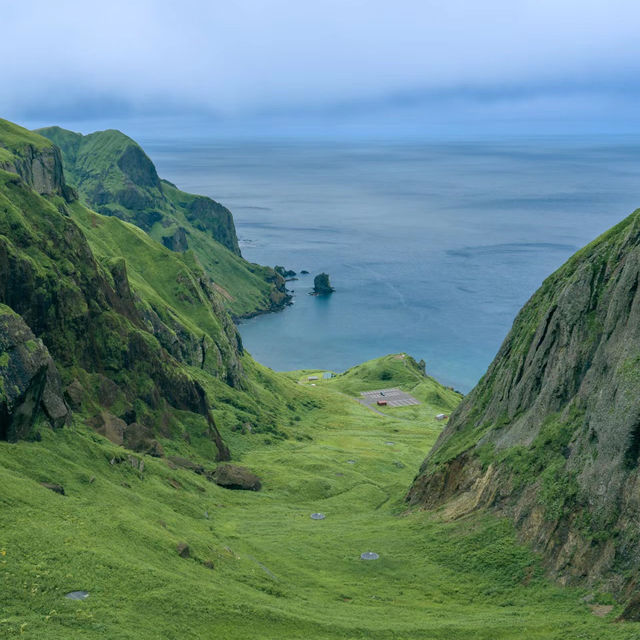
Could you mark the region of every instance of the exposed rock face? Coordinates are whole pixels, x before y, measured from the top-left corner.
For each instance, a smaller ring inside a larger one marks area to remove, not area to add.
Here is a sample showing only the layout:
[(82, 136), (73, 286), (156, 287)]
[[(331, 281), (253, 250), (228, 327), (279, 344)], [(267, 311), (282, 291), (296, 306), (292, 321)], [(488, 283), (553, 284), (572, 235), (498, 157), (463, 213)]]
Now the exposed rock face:
[(172, 251), (183, 252), (189, 248), (186, 230), (182, 227), (179, 227), (172, 235), (163, 237), (162, 241), (165, 246)]
[(444, 515), (455, 518), (478, 508), (489, 507), (512, 518), (524, 539), (544, 554), (548, 569), (564, 582), (593, 582), (604, 578), (614, 590), (630, 586), (624, 575), (637, 575), (640, 568), (640, 534), (636, 524), (640, 515), (640, 274), (640, 211), (635, 213), (574, 256), (545, 282), (518, 315), (510, 332), (482, 380), (458, 407), (423, 465), (408, 494), (409, 503), (430, 508), (445, 505)]
[[(227, 208), (207, 197), (195, 196), (178, 191), (175, 185), (160, 179), (152, 161), (135, 141), (119, 131), (111, 130), (96, 132), (85, 136), (56, 127), (38, 130), (40, 134), (51, 140), (62, 149), (68, 175), (88, 204), (104, 215), (114, 215), (149, 231), (155, 222), (175, 223), (180, 220), (180, 215), (176, 216), (178, 208), (183, 217), (198, 229), (205, 232), (234, 253), (240, 255), (233, 217)], [(186, 251), (186, 236), (177, 234), (166, 238), (165, 245), (177, 251)]]
[(61, 428), (70, 416), (70, 412), (63, 398), (60, 376), (52, 359), (42, 341), (38, 340), (20, 316), (4, 305), (0, 305), (0, 440), (14, 441), (31, 437), (34, 423), (39, 414), (43, 414), (54, 428)]
[(260, 479), (254, 474), (246, 468), (237, 465), (227, 464), (223, 464), (218, 466), (212, 475), (213, 481), (220, 486), (228, 489), (245, 490), (259, 491), (261, 487)]
[(38, 193), (44, 195), (62, 195), (66, 192), (60, 152), (54, 145), (48, 148), (39, 150), (32, 146), (27, 146), (24, 150), (23, 155), (16, 156), (10, 161), (0, 163), (0, 168), (18, 175), (32, 188)]
[(329, 275), (325, 273), (322, 273), (315, 276), (314, 280), (314, 284), (313, 293), (317, 295), (326, 295), (331, 293), (336, 290), (330, 285)]
[[(150, 410), (161, 412), (168, 406), (197, 413), (210, 425), (209, 404), (204, 388), (179, 365), (183, 362), (205, 368), (230, 384), (242, 385), (241, 345), (237, 332), (213, 287), (199, 268), (184, 266), (180, 288), (185, 291), (194, 307), (205, 306), (215, 315), (221, 330), (213, 335), (197, 333), (183, 325), (167, 307), (157, 306), (159, 323), (147, 323), (149, 307), (136, 297), (130, 288), (125, 261), (121, 258), (98, 262), (81, 230), (59, 201), (41, 197), (19, 176), (0, 170), (0, 301), (21, 317), (33, 333), (26, 341), (33, 339), (62, 369), (76, 367), (101, 379), (98, 393), (100, 404), (108, 410), (119, 396), (129, 404), (139, 398)], [(27, 437), (40, 406), (55, 427), (63, 423), (69, 410), (59, 391), (59, 381), (55, 367), (44, 374), (41, 370), (29, 370), (23, 386), (12, 387), (5, 403), (5, 414), (12, 414), (11, 427), (3, 427), (3, 438)], [(120, 442), (120, 425), (104, 420), (96, 427), (116, 442)], [(211, 433), (222, 459), (228, 457), (228, 451), (214, 425)], [(22, 145), (21, 149), (12, 151), (15, 157), (33, 145)], [(76, 388), (74, 394), (81, 404), (83, 394)], [(38, 137), (25, 131), (26, 140)], [(172, 324), (170, 328), (160, 319), (160, 315)], [(154, 444), (150, 449), (157, 452), (162, 449)], [(12, 130), (12, 141), (19, 136)], [(2, 138), (2, 124), (0, 120), (0, 142)], [(164, 341), (165, 333), (172, 339)]]
[(122, 445), (124, 441), (124, 433), (127, 426), (123, 420), (114, 416), (107, 411), (102, 411), (99, 415), (93, 418), (90, 422), (91, 426), (99, 433), (104, 436), (116, 445)]

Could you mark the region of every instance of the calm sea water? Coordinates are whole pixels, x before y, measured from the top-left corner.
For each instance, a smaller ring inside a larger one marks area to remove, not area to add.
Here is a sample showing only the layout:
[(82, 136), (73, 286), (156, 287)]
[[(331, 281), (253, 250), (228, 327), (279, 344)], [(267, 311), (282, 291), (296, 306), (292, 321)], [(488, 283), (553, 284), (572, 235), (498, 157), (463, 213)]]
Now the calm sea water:
[[(546, 277), (580, 247), (640, 206), (640, 140), (596, 137), (416, 144), (231, 142), (182, 144), (142, 140), (162, 175), (187, 191), (209, 195), (233, 210), (243, 255), (251, 261), (312, 272), (289, 285), (295, 292), (294, 305), (282, 312), (252, 319), (239, 325), (245, 345), (257, 360), (279, 371), (314, 366), (339, 371), (376, 356), (403, 351), (426, 361), (429, 374), (466, 392), (476, 383), (494, 356), (519, 309)], [(337, 293), (325, 298), (308, 296), (314, 273), (328, 272)]]

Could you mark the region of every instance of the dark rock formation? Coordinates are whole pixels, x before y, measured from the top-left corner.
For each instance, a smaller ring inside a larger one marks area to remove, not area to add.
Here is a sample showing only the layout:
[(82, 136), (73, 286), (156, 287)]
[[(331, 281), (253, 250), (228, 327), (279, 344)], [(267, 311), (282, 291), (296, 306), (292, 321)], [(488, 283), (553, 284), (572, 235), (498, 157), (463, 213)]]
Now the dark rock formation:
[(163, 236), (162, 239), (164, 246), (173, 251), (180, 252), (184, 252), (189, 248), (186, 230), (182, 227), (179, 227), (171, 236)]
[(124, 439), (124, 434), (127, 426), (124, 421), (105, 410), (98, 415), (91, 419), (89, 423), (96, 431), (117, 445), (123, 445)]
[(288, 279), (295, 278), (297, 274), (296, 273), (295, 271), (286, 269), (285, 267), (277, 265), (274, 268), (275, 271), (280, 274), (283, 278)]
[(125, 447), (134, 451), (150, 455), (156, 457), (162, 457), (164, 453), (162, 446), (154, 437), (153, 429), (144, 425), (137, 423), (132, 423), (124, 428), (123, 443)]
[(245, 490), (259, 491), (261, 487), (261, 481), (257, 476), (247, 469), (237, 465), (227, 464), (223, 464), (218, 466), (212, 476), (213, 481), (220, 486), (228, 489)]
[(639, 210), (578, 253), (549, 278), (522, 309), (491, 366), (473, 391), (461, 402), (422, 467), (407, 496), (410, 503), (431, 508), (445, 505), (445, 516), (455, 518), (485, 506), (512, 518), (522, 538), (543, 554), (549, 571), (564, 582), (595, 582), (603, 579), (615, 590), (632, 587), (627, 576), (637, 576), (640, 569), (640, 536), (637, 526), (640, 512), (640, 217)]
[(41, 486), (54, 492), (64, 496), (65, 495), (65, 491), (63, 486), (57, 483), (44, 482), (40, 482)]
[(189, 545), (185, 542), (179, 542), (176, 547), (178, 555), (182, 558), (187, 559), (190, 557), (190, 549)]
[(313, 294), (318, 295), (326, 295), (331, 293), (336, 290), (331, 286), (328, 273), (321, 273), (315, 276), (314, 281)]
[(54, 429), (62, 427), (70, 416), (70, 411), (64, 400), (60, 377), (57, 368), (42, 341), (37, 339), (21, 317), (6, 306), (0, 304), (0, 440), (14, 441), (34, 436), (32, 429), (38, 415), (44, 415)]

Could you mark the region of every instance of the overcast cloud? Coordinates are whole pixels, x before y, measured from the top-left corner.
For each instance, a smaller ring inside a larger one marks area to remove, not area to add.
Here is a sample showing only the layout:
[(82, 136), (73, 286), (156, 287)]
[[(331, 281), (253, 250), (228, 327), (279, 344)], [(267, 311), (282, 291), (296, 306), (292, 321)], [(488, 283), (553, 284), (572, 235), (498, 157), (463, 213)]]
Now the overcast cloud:
[(588, 1), (560, 0), (466, 0), (314, 0), (153, 1), (143, 0), (96, 2), (26, 0), (10, 3), (2, 0), (0, 112), (13, 119), (46, 122), (100, 118), (177, 116), (187, 114), (234, 122), (284, 121), (381, 123), (399, 114), (418, 127), (429, 122), (499, 122), (543, 120), (556, 128), (582, 121), (587, 128), (614, 122), (635, 128), (640, 66), (640, 4), (629, 0)]

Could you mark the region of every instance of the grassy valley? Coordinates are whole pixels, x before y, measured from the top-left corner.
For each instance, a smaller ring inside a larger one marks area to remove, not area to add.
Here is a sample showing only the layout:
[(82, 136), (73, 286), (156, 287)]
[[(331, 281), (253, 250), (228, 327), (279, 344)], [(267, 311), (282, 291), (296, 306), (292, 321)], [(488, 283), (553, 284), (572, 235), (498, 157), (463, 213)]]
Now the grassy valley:
[[(187, 220), (189, 196), (159, 180), (143, 151), (116, 131), (84, 136), (48, 129), (50, 140), (0, 120), (0, 575), (0, 636), (60, 640), (79, 638), (289, 638), (468, 639), (527, 638), (630, 639), (640, 635), (639, 623), (613, 624), (625, 607), (625, 595), (597, 582), (562, 587), (550, 580), (545, 559), (526, 544), (513, 520), (491, 509), (472, 508), (453, 516), (446, 499), (433, 506), (411, 498), (429, 466), (419, 465), (437, 441), (436, 453), (452, 432), (454, 445), (477, 443), (463, 427), (455, 431), (472, 398), (494, 397), (481, 389), (467, 398), (433, 380), (409, 354), (390, 354), (329, 377), (314, 369), (279, 374), (255, 362), (244, 349), (230, 314), (265, 308), (265, 268), (248, 264), (210, 228), (198, 229), (199, 214)], [(419, 405), (366, 407), (358, 401), (361, 392), (396, 387), (415, 397)], [(261, 490), (231, 490), (243, 482), (223, 481), (229, 472), (258, 476)], [(566, 450), (553, 439), (537, 444), (556, 469)], [(174, 246), (162, 234), (179, 220), (190, 246)], [(485, 449), (479, 464), (492, 469), (494, 449)], [(124, 206), (134, 189), (146, 207)], [(92, 209), (96, 189), (103, 195), (102, 212)], [(64, 598), (71, 591), (88, 591), (84, 601)], [(160, 218), (147, 225), (145, 215), (157, 210)], [(498, 427), (487, 417), (480, 426), (489, 431)], [(445, 432), (439, 414), (453, 415)], [(377, 560), (360, 559), (364, 551), (380, 554)], [(262, 274), (254, 285), (246, 274)], [(626, 361), (625, 380), (635, 361)]]
[[(597, 595), (586, 604), (587, 591), (557, 587), (546, 580), (538, 558), (518, 543), (510, 522), (484, 513), (448, 524), (436, 512), (408, 511), (402, 498), (425, 451), (432, 445), (441, 429), (434, 414), (451, 409), (451, 402), (421, 403), (419, 419), (410, 421), (378, 416), (339, 391), (345, 379), (336, 380), (304, 391), (304, 408), (281, 415), (286, 439), (222, 430), (240, 459), (263, 478), (264, 488), (259, 493), (224, 490), (189, 470), (169, 468), (167, 462), (145, 456), (143, 472), (130, 463), (129, 454), (79, 424), (55, 433), (45, 430), (42, 442), (0, 445), (2, 504), (0, 578), (4, 595), (0, 635), (38, 638), (169, 638), (202, 637), (247, 638), (634, 638), (638, 632), (636, 625), (611, 625), (619, 606), (604, 619), (593, 615), (589, 605), (609, 604), (611, 596)], [(404, 370), (390, 357), (350, 371), (348, 379), (370, 381), (376, 370), (387, 382), (413, 392), (417, 384), (407, 383)], [(62, 594), (80, 588), (91, 592), (86, 602), (65, 601)], [(60, 496), (38, 485), (42, 481), (62, 482), (67, 496)], [(299, 393), (300, 384), (283, 380), (282, 393)], [(371, 550), (381, 554), (378, 561), (361, 561), (360, 553)], [(189, 543), (190, 558), (181, 558), (176, 551), (179, 542)], [(326, 520), (310, 520), (311, 512), (324, 512)]]

